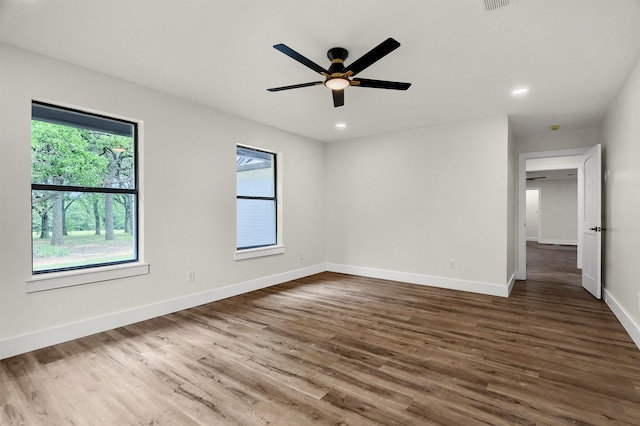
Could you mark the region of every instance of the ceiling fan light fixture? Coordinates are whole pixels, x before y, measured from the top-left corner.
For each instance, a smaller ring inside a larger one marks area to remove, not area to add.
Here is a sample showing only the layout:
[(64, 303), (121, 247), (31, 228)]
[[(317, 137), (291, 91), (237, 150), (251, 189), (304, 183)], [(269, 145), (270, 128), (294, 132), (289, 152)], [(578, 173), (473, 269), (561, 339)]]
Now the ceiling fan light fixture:
[(342, 90), (350, 86), (350, 81), (346, 78), (341, 77), (337, 77), (335, 78), (330, 78), (326, 80), (324, 84), (328, 88), (332, 90)]
[(348, 51), (340, 47), (331, 48), (327, 53), (327, 58), (331, 61), (331, 65), (326, 69), (282, 43), (272, 46), (277, 50), (324, 77), (324, 81), (316, 81), (266, 89), (270, 92), (276, 92), (320, 85), (324, 85), (332, 91), (333, 103), (334, 107), (344, 106), (344, 89), (350, 86), (365, 88), (400, 90), (407, 90), (412, 84), (393, 81), (376, 80), (359, 78), (350, 79), (399, 47), (400, 43), (390, 37), (346, 67), (344, 63), (348, 56)]

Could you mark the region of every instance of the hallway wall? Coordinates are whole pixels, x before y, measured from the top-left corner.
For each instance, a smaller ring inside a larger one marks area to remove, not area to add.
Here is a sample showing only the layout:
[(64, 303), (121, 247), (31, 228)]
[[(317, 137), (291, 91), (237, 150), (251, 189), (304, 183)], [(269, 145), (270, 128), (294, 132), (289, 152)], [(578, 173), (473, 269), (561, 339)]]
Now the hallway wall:
[(640, 251), (640, 90), (640, 61), (639, 61), (613, 103), (603, 121), (600, 134), (602, 139), (604, 163), (603, 169), (604, 226), (606, 230), (603, 234), (603, 263), (605, 295), (609, 304), (640, 347), (640, 281), (638, 277), (638, 258)]

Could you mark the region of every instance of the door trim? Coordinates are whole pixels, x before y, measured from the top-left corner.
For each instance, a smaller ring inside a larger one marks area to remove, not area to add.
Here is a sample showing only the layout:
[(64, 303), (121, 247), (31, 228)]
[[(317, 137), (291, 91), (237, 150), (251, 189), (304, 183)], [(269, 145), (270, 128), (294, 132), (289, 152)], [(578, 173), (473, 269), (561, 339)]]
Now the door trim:
[[(526, 280), (526, 230), (525, 226), (526, 216), (526, 159), (559, 157), (574, 156), (580, 156), (587, 152), (592, 147), (580, 148), (550, 151), (529, 152), (519, 153), (518, 156), (518, 225), (517, 238), (517, 257), (516, 280)], [(578, 203), (582, 198), (584, 189), (580, 185), (580, 179), (578, 179)], [(583, 169), (578, 169), (579, 177)], [(582, 246), (579, 241), (578, 247)]]

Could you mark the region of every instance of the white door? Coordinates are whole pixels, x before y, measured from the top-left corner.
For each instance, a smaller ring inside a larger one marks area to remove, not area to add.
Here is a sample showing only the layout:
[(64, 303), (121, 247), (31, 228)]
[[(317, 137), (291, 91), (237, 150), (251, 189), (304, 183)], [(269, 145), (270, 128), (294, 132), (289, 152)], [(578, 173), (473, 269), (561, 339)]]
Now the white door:
[(539, 242), (540, 238), (539, 227), (540, 218), (539, 213), (540, 189), (526, 189), (526, 220), (525, 224), (527, 241), (532, 241)]
[(582, 286), (596, 298), (601, 299), (601, 238), (602, 234), (601, 211), (601, 145), (597, 144), (583, 155), (584, 171), (583, 175), (584, 189), (584, 219), (582, 225), (583, 242), (582, 257)]

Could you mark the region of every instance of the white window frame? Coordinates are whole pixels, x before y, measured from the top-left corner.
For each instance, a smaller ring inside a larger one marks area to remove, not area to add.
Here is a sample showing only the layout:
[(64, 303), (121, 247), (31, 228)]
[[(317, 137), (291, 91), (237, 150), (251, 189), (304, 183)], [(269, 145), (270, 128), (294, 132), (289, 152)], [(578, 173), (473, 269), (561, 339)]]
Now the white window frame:
[[(235, 245), (234, 260), (239, 261), (254, 258), (284, 254), (285, 252), (285, 246), (283, 242), (284, 227), (283, 226), (283, 193), (282, 189), (283, 177), (283, 154), (272, 150), (254, 146), (242, 144), (237, 144), (236, 148), (243, 148), (265, 152), (274, 155), (276, 164), (276, 181), (275, 185), (276, 197), (276, 244), (268, 246), (262, 247), (243, 249), (237, 249), (237, 240)], [(237, 209), (236, 211), (236, 236), (237, 234)], [(236, 172), (236, 182), (237, 180), (237, 169)], [(237, 187), (236, 189), (236, 198), (237, 196)]]
[(144, 262), (144, 175), (143, 154), (144, 122), (140, 120), (74, 105), (65, 104), (43, 99), (33, 99), (33, 102), (47, 104), (64, 108), (135, 123), (137, 127), (137, 162), (137, 184), (138, 190), (137, 225), (138, 239), (137, 244), (138, 260), (134, 262), (70, 270), (34, 274), (31, 269), (31, 276), (26, 279), (26, 293), (32, 293), (94, 283), (145, 275), (150, 273), (150, 264)]

